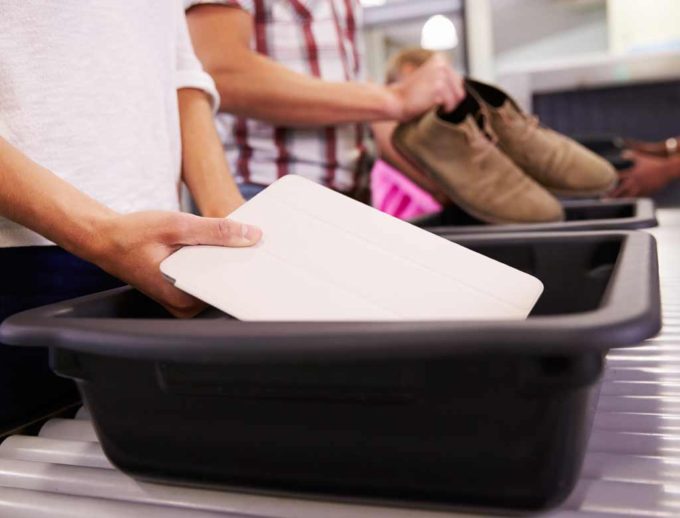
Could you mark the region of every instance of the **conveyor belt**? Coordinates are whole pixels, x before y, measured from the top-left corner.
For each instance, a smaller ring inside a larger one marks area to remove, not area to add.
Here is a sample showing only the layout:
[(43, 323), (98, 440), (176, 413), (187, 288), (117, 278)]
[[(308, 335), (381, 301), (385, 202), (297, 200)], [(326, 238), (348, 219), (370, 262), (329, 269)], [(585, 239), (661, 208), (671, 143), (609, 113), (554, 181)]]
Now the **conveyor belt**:
[[(680, 516), (680, 267), (680, 210), (659, 211), (661, 227), (653, 231), (659, 241), (664, 323), (663, 333), (638, 348), (613, 351), (608, 355), (608, 363), (581, 478), (572, 494), (560, 508), (545, 515), (554, 518), (605, 518), (623, 515), (665, 517)], [(198, 518), (219, 516), (238, 517), (377, 517), (411, 517), (460, 516), (443, 511), (374, 506), (159, 485), (136, 481), (116, 470), (105, 457), (98, 443), (87, 410), (81, 409), (74, 419), (52, 419), (44, 425), (38, 436), (12, 436), (0, 445), (0, 517), (159, 517), (167, 518), (184, 517)]]

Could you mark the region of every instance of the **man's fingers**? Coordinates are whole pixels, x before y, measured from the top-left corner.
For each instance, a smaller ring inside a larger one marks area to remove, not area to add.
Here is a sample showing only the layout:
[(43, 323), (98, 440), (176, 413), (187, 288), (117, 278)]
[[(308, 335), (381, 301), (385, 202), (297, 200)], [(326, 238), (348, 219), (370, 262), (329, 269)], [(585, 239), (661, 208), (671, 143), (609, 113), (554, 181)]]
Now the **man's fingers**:
[(185, 215), (185, 220), (182, 224), (180, 244), (193, 245), (208, 245), (234, 247), (245, 247), (254, 245), (259, 241), (262, 235), (262, 231), (254, 226), (222, 218), (204, 218), (196, 216)]
[(448, 73), (449, 77), (449, 81), (455, 97), (458, 104), (466, 95), (466, 93), (463, 79), (452, 69), (449, 69)]
[(605, 196), (608, 198), (622, 198), (627, 196), (624, 193), (624, 188), (620, 186), (610, 192)]
[(442, 103), (446, 111), (449, 112), (455, 109), (460, 102), (466, 95), (462, 78), (447, 64), (437, 71), (441, 74), (440, 84), (438, 82), (437, 88), (439, 96), (443, 97), (444, 102)]
[[(229, 219), (217, 218), (206, 224), (213, 224), (217, 233), (216, 240), (214, 244), (218, 245), (240, 247), (247, 246), (251, 246), (257, 243), (262, 238), (262, 231), (257, 227), (243, 223), (237, 222)], [(208, 235), (213, 234), (210, 231)]]
[(633, 182), (624, 180), (608, 195), (612, 198), (616, 198), (635, 197), (636, 195), (637, 189)]
[(625, 187), (626, 183), (624, 179), (619, 176), (619, 181), (618, 185), (607, 194), (607, 197), (612, 198), (618, 198), (622, 197), (622, 193), (625, 191)]
[(429, 67), (435, 67), (448, 64), (447, 58), (443, 54), (439, 53), (436, 53), (425, 62), (424, 66)]
[(442, 105), (446, 112), (454, 111), (459, 102), (458, 96), (456, 92), (456, 87), (453, 76), (455, 75), (448, 65), (442, 67), (438, 70), (439, 76), (436, 83), (437, 96), (443, 100)]
[(207, 305), (190, 295), (177, 289), (172, 286), (169, 286), (169, 290), (159, 302), (176, 318), (191, 318), (195, 316), (205, 309)]
[(447, 83), (443, 88), (441, 94), (443, 101), (443, 105), (447, 113), (453, 111), (456, 107), (458, 103), (454, 93)]

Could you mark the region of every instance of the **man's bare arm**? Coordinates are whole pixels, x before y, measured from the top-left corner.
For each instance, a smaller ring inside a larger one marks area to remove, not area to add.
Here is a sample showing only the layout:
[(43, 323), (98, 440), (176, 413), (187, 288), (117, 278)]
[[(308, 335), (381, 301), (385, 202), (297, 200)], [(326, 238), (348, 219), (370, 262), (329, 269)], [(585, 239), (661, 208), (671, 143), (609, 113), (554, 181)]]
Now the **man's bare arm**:
[(213, 5), (198, 5), (189, 10), (187, 17), (194, 48), (204, 67), (215, 79), (221, 98), (221, 110), (245, 117), (263, 120), (275, 124), (306, 126), (335, 125), (344, 123), (386, 120), (407, 120), (439, 104), (451, 111), (464, 96), (461, 79), (441, 56), (437, 56), (405, 81), (386, 87), (360, 82), (330, 82), (293, 71), (250, 49), (253, 26), (252, 16), (238, 8)]
[(261, 235), (260, 229), (219, 218), (203, 218), (187, 214), (167, 212), (144, 212), (122, 215), (107, 208), (24, 155), (0, 137), (0, 214), (40, 234), (74, 254), (98, 265), (111, 274), (133, 285), (161, 303), (177, 316), (192, 316), (202, 307), (198, 301), (176, 289), (163, 279), (159, 269), (160, 261), (184, 245), (199, 244), (211, 244), (225, 246), (249, 246), (258, 241)]
[(202, 91), (194, 89), (182, 89), (178, 92), (182, 145), (182, 176), (201, 214), (208, 217), (225, 217), (244, 202), (233, 179), (224, 154), (223, 148), (215, 128), (208, 96)]
[(32, 161), (0, 137), (0, 214), (36, 232), (72, 252), (79, 251), (79, 255), (90, 261), (99, 255), (105, 246), (104, 239), (99, 230), (103, 224), (117, 216), (114, 212), (84, 194), (43, 167)]

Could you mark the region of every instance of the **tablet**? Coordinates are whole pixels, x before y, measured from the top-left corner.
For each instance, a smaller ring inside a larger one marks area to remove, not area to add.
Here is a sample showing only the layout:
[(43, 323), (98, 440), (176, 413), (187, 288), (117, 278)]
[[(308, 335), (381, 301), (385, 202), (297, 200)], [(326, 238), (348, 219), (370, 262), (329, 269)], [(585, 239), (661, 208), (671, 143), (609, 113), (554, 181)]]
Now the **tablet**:
[(193, 246), (182, 248), (161, 263), (161, 272), (178, 288), (238, 319), (250, 321), (389, 321), (526, 319), (544, 289), (542, 283), (536, 278), (393, 217), (299, 176), (289, 175), (280, 179), (231, 214), (231, 219), (259, 226), (263, 231), (262, 241), (251, 248), (231, 248), (211, 246)]

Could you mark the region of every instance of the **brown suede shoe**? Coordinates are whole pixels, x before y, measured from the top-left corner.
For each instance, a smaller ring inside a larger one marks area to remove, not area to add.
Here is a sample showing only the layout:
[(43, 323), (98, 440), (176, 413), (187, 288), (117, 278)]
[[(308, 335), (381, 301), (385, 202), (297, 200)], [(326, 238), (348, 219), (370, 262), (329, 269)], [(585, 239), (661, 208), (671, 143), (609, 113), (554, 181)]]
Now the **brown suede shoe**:
[(591, 197), (605, 194), (616, 185), (617, 175), (613, 166), (604, 159), (573, 140), (552, 130), (540, 126), (536, 117), (525, 114), (512, 99), (502, 90), (486, 84), (467, 79), (468, 90), (482, 104), (489, 115), (489, 124), (497, 136), (500, 149), (519, 166), (522, 170), (555, 194), (562, 196), (577, 197)]
[[(442, 119), (435, 109), (420, 118), (398, 126), (392, 137), (393, 145), (406, 158), (440, 185), (456, 204), (474, 217), (488, 223), (500, 224), (561, 221), (564, 217), (562, 206), (550, 193), (526, 175), (489, 140), (480, 128), (473, 111), (464, 116), (459, 124)], [(479, 106), (469, 95), (468, 100)]]

